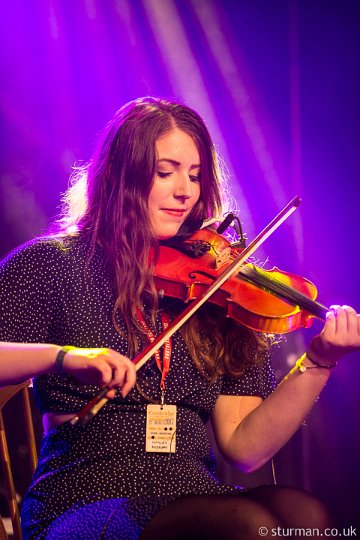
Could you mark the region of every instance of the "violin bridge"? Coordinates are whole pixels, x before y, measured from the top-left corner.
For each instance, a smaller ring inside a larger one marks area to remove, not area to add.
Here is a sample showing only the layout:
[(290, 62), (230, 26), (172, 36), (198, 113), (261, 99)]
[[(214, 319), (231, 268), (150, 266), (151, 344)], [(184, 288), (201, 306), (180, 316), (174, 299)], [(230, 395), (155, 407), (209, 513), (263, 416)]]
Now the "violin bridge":
[(228, 264), (232, 262), (231, 255), (231, 247), (226, 247), (218, 254), (215, 260), (215, 268), (218, 269), (227, 264)]

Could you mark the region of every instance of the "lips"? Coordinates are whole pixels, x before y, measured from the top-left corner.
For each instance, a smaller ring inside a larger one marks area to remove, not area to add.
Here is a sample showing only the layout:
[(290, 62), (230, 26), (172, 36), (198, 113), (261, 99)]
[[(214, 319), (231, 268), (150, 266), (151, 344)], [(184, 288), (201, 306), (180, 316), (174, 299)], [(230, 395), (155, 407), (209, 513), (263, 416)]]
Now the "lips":
[(182, 217), (185, 215), (186, 211), (186, 209), (179, 209), (163, 208), (162, 211), (174, 217)]

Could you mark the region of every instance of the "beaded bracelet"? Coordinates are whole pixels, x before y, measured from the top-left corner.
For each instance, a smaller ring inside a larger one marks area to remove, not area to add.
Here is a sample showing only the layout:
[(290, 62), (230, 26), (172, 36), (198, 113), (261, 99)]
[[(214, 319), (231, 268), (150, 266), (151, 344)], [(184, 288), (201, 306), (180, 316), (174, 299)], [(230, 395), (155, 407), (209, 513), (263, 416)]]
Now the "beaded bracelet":
[[(303, 373), (308, 369), (317, 368), (325, 368), (330, 369), (334, 368), (337, 364), (337, 361), (333, 364), (329, 365), (330, 364), (321, 364), (313, 359), (310, 355), (306, 352), (298, 359), (295, 365), (298, 367), (300, 372)], [(303, 362), (307, 357), (313, 365), (305, 365)]]
[(55, 373), (59, 375), (64, 376), (65, 375), (64, 366), (64, 358), (66, 354), (66, 353), (75, 348), (76, 347), (70, 346), (63, 346), (59, 351), (56, 356), (55, 361)]

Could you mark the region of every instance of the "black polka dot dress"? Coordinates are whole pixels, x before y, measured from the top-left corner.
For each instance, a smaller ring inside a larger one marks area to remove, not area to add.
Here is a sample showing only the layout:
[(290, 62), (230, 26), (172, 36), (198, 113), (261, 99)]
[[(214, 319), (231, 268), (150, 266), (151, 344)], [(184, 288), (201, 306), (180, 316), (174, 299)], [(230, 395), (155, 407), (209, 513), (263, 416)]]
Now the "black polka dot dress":
[[(177, 405), (176, 452), (171, 454), (145, 452), (146, 409), (148, 402), (160, 402), (160, 372), (152, 358), (138, 371), (137, 385), (124, 400), (120, 395), (109, 401), (86, 426), (65, 424), (53, 429), (43, 438), (38, 464), (33, 481), (25, 497), (22, 510), (22, 523), (25, 539), (136, 539), (154, 514), (173, 500), (186, 494), (233, 494), (242, 491), (239, 487), (223, 485), (216, 476), (214, 457), (206, 434), (205, 425), (219, 395), (258, 395), (265, 398), (275, 386), (273, 373), (268, 363), (252, 368), (239, 380), (223, 376), (210, 386), (191, 360), (181, 336), (177, 333), (173, 338), (170, 370), (167, 376), (165, 403)], [(114, 296), (111, 276), (97, 250), (90, 264), (86, 265), (88, 244), (78, 236), (69, 239), (41, 238), (22, 246), (3, 261), (0, 267), (0, 341), (52, 343), (82, 347), (110, 347), (125, 355), (127, 350), (126, 336), (117, 332), (112, 323)], [(34, 390), (36, 402), (41, 412), (76, 413), (98, 393), (99, 388), (91, 385), (78, 386), (72, 378), (50, 375), (34, 378)], [(161, 331), (160, 316), (156, 323), (156, 333)]]

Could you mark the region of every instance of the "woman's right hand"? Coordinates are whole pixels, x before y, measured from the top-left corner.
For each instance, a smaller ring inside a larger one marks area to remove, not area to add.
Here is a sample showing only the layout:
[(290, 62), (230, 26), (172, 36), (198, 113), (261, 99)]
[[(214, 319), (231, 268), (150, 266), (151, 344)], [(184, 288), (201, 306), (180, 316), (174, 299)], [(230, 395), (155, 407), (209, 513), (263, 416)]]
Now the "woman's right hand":
[(109, 386), (111, 389), (106, 397), (110, 398), (115, 396), (115, 389), (120, 387), (123, 398), (127, 395), (135, 384), (136, 380), (135, 366), (128, 358), (109, 348), (95, 348), (91, 349), (85, 348), (75, 348), (68, 351), (65, 355), (63, 365), (64, 373), (73, 377), (81, 384), (88, 384), (102, 386)]

